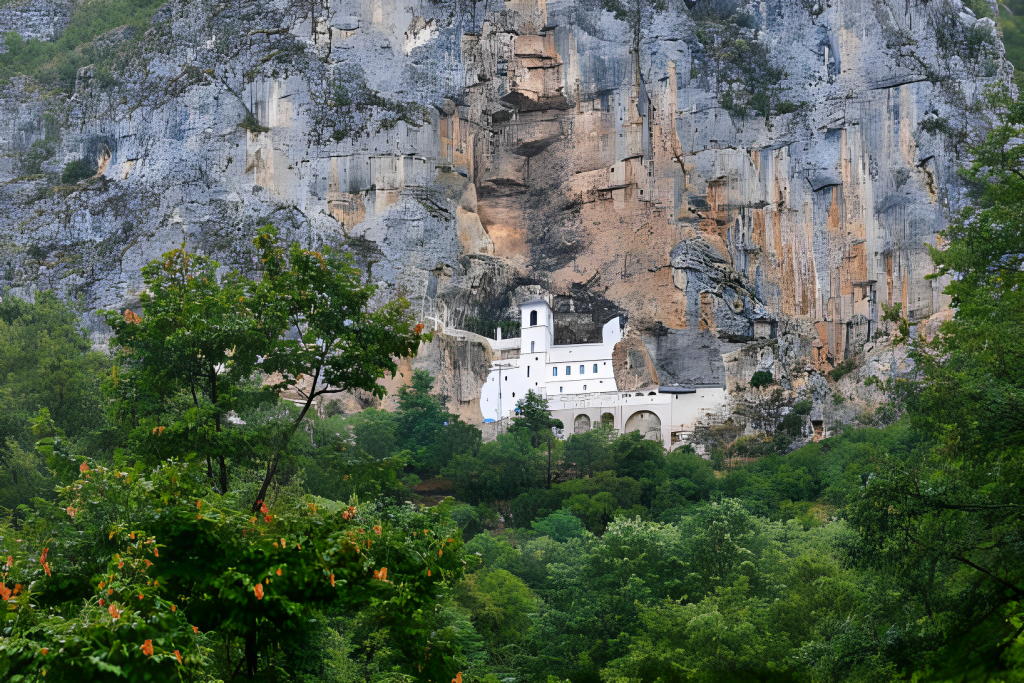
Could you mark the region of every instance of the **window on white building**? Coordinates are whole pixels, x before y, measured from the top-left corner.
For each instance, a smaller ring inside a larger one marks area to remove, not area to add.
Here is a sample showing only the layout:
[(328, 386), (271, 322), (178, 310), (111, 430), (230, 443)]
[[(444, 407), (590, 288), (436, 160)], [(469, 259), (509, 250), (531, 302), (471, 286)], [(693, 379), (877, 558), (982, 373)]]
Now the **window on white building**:
[(581, 375), (585, 373), (585, 366), (581, 364), (580, 366), (580, 370), (579, 370)]
[(530, 316), (530, 326), (536, 326), (537, 324), (538, 318), (537, 311), (531, 311)]
[(595, 362), (595, 364), (593, 364), (593, 372), (596, 373), (598, 372), (598, 366)]
[(565, 371), (566, 376), (571, 375), (571, 366), (566, 366)]
[(587, 385), (583, 385), (583, 390), (586, 391), (587, 389)]
[(557, 376), (557, 367), (554, 367), (552, 368), (553, 372), (553, 376)]
[(530, 366), (527, 366), (527, 374), (526, 372), (528, 379), (530, 376)]
[(560, 386), (559, 389), (559, 393), (562, 393), (563, 389), (564, 388)]
[(535, 341), (531, 341), (530, 344), (530, 351), (531, 353), (535, 352)]

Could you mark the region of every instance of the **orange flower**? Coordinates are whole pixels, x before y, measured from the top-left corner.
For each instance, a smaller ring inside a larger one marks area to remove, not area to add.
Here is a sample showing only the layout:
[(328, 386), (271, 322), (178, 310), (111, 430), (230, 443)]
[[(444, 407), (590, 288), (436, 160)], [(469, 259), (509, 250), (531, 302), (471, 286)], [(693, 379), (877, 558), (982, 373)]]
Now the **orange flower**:
[(7, 588), (5, 584), (0, 584), (0, 597), (6, 602), (11, 596), (11, 590)]
[(79, 469), (81, 473), (89, 472), (90, 468), (84, 460), (80, 465)]
[(184, 663), (183, 662), (180, 652), (178, 650), (174, 650), (174, 653), (176, 657), (179, 664), (179, 665)]
[(254, 591), (255, 595), (258, 600), (262, 600), (264, 596), (264, 591), (262, 583), (257, 583), (254, 587)]
[(134, 324), (138, 324), (141, 322), (141, 318), (139, 316), (129, 309), (126, 309), (124, 313), (124, 319), (127, 323)]
[(192, 626), (195, 635), (199, 633), (199, 631), (198, 627), (194, 626)]
[(44, 648), (46, 647), (40, 649), (41, 654), (45, 656), (46, 655), (48, 654), (48, 648)]
[(111, 589), (108, 589), (108, 593), (107, 594), (109, 598), (112, 595), (113, 591), (112, 587)]
[(201, 500), (197, 500), (196, 503), (196, 508), (199, 509), (201, 508), (202, 502)]
[(154, 547), (153, 552), (154, 552), (154, 556), (159, 557), (159, 552), (157, 547)]
[(378, 534), (376, 535), (381, 535), (382, 533), (382, 527), (379, 525), (375, 525), (373, 528), (374, 533)]
[(272, 516), (268, 514), (267, 514), (264, 519), (266, 523), (270, 523), (272, 519)]
[(144, 654), (148, 656), (152, 656), (154, 651), (151, 639), (147, 639), (140, 648)]
[(414, 334), (418, 335), (422, 333), (424, 326), (422, 323), (418, 323), (414, 328)]
[(105, 586), (105, 582), (101, 581), (98, 586), (99, 589), (103, 589)]
[(112, 619), (116, 620), (120, 617), (121, 613), (117, 608), (115, 604), (111, 603), (109, 607), (108, 606), (108, 611)]
[(462, 673), (460, 672), (459, 671), (454, 679), (452, 679), (452, 683), (462, 683)]
[(176, 612), (176, 606), (173, 604), (172, 603), (171, 608), (172, 613), (175, 612)]
[(427, 572), (428, 577), (432, 576), (432, 574), (431, 570), (428, 569)]
[(40, 563), (45, 565), (46, 563), (48, 552), (48, 548), (44, 548), (40, 559)]
[(388, 571), (386, 567), (382, 567), (382, 568), (378, 570), (374, 570), (374, 578), (383, 581), (387, 581), (387, 571)]
[(264, 502), (260, 500), (260, 509), (263, 514), (267, 514), (268, 513), (268, 509)]
[(75, 516), (77, 512), (77, 511), (74, 507), (70, 506), (69, 505), (66, 509), (67, 514), (68, 514), (73, 520)]
[(334, 587), (335, 585), (335, 576), (332, 572), (329, 578), (331, 586)]
[(443, 554), (443, 550), (439, 550), (438, 553), (439, 556), (442, 556)]
[(124, 567), (124, 562), (123, 560), (119, 562), (118, 567), (119, 569)]
[(44, 563), (43, 567), (45, 572), (48, 577), (52, 576), (50, 568), (50, 566), (48, 563)]
[(286, 540), (283, 538), (281, 538), (280, 541), (280, 545), (282, 549), (286, 547)]
[(282, 574), (282, 569), (280, 568), (279, 567), (276, 571), (276, 575), (281, 576)]
[(138, 598), (141, 602), (144, 599), (144, 595), (141, 593), (138, 596)]
[(7, 569), (11, 569), (13, 566), (13, 558), (10, 554), (7, 559)]

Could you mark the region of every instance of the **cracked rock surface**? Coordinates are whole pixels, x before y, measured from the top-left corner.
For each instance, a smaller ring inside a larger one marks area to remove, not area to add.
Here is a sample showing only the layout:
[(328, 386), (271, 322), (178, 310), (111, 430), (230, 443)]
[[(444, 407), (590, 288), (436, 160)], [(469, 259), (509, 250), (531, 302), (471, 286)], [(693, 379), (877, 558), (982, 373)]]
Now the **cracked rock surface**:
[[(593, 3), (537, 0), (474, 3), (374, 0), (171, 1), (156, 11), (147, 31), (115, 29), (94, 41), (96, 63), (78, 70), (73, 86), (45, 87), (26, 77), (7, 83), (0, 100), (0, 287), (22, 296), (50, 287), (80, 301), (84, 310), (132, 305), (141, 290), (140, 266), (184, 240), (233, 268), (251, 265), (250, 239), (266, 221), (306, 244), (337, 244), (354, 252), (374, 279), (408, 295), (419, 315), (478, 332), (513, 316), (518, 293), (527, 290), (587, 301), (625, 315), (663, 382), (727, 385), (730, 371), (721, 356), (777, 336), (782, 342), (735, 367), (829, 367), (859, 351), (878, 327), (882, 304), (900, 303), (912, 320), (924, 320), (948, 307), (941, 280), (924, 280), (932, 266), (926, 250), (960, 195), (956, 176), (970, 111), (984, 87), (1009, 77), (993, 22), (976, 18), (959, 1), (830, 0), (704, 1), (619, 19)], [(486, 361), (465, 339), (424, 356), (458, 404), (471, 406)], [(0, 28), (53, 40), (73, 14), (75, 1), (9, 2), (0, 13)], [(65, 183), (63, 169), (79, 159), (95, 170), (93, 177)]]

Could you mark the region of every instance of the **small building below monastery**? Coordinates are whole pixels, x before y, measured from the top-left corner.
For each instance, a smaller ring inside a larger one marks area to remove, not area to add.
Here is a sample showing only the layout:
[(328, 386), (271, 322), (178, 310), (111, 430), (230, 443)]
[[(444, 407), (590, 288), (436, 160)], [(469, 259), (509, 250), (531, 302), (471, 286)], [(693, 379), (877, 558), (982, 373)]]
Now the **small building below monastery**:
[(538, 298), (520, 305), (521, 333), (519, 338), (501, 339), (488, 340), (494, 354), (487, 380), (481, 391), (480, 404), (485, 422), (496, 421), (514, 417), (517, 403), (531, 390), (546, 399), (552, 415), (564, 423), (563, 436), (587, 431), (603, 423), (620, 432), (641, 431), (646, 438), (661, 440), (668, 449), (687, 443), (696, 424), (709, 414), (719, 412), (727, 401), (725, 386), (661, 386), (643, 344), (634, 344), (647, 359), (647, 373), (629, 373), (631, 353), (627, 355), (623, 319), (618, 315), (601, 326), (600, 341), (589, 343), (555, 344), (555, 314), (546, 300)]

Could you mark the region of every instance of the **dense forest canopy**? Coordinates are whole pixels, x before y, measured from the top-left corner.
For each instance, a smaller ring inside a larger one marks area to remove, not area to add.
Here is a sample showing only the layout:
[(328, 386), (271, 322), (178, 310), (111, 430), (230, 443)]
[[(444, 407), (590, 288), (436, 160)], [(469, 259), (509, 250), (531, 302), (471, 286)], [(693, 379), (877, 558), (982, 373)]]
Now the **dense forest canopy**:
[[(428, 372), (414, 371), (397, 391), (397, 409), (344, 412), (334, 394), (359, 395), (368, 405), (429, 336), (404, 298), (386, 298), (349, 253), (283, 242), (270, 224), (257, 233), (251, 272), (230, 271), (186, 243), (142, 268), (145, 291), (136, 309), (101, 312), (112, 334), (108, 352), (94, 349), (73, 301), (42, 291), (30, 303), (4, 292), (0, 308), (0, 679), (14, 681), (264, 681), (560, 683), (1023, 681), (1024, 673), (1024, 104), (1013, 90), (989, 92), (985, 122), (970, 144), (971, 163), (962, 176), (968, 199), (932, 250), (936, 276), (949, 275), (955, 315), (930, 339), (914, 333), (898, 306), (887, 310), (882, 334), (908, 350), (913, 370), (878, 382), (887, 397), (874, 428), (852, 428), (795, 448), (811, 410), (806, 401), (752, 416), (753, 435), (735, 423), (717, 424), (700, 436), (708, 458), (687, 445), (667, 453), (661, 443), (599, 427), (559, 441), (544, 399), (531, 393), (511, 426), (491, 441), (450, 411)], [(73, 85), (75, 69), (92, 59), (90, 40), (113, 27), (147, 22), (159, 2), (84, 2), (84, 19), (54, 44), (31, 40), (0, 56), (0, 77), (27, 72), (54, 88)], [(1017, 35), (1016, 2), (999, 6), (1006, 36)], [(755, 378), (748, 391), (777, 396), (770, 374)]]

